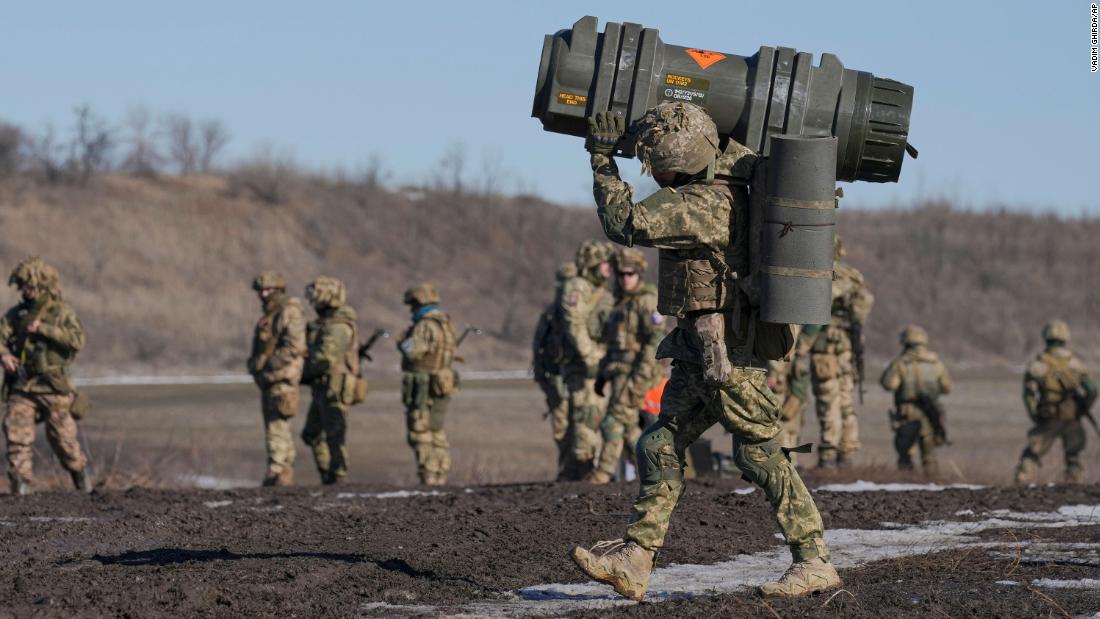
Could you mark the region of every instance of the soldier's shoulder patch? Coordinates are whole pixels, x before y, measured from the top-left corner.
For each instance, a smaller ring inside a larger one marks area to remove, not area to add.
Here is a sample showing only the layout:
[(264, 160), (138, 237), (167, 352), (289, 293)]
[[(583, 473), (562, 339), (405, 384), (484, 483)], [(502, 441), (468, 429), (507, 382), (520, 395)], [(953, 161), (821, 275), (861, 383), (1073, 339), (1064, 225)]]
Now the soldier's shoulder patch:
[(570, 291), (564, 298), (565, 303), (569, 305), (576, 305), (579, 301), (579, 293), (575, 291)]
[(411, 339), (407, 339), (402, 341), (399, 346), (401, 350), (405, 352), (409, 352), (413, 347), (413, 343)]
[(651, 312), (651, 320), (654, 325), (660, 325), (664, 324), (665, 320), (664, 316), (658, 312)]

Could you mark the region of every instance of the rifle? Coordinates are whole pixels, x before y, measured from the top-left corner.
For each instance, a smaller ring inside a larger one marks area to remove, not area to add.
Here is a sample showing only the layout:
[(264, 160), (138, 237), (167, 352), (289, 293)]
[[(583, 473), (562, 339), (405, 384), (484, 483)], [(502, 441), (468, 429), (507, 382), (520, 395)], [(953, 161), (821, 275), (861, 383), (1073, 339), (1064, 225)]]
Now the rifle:
[(849, 335), (851, 342), (853, 363), (856, 371), (856, 381), (860, 404), (864, 404), (864, 393), (865, 395), (864, 382), (865, 367), (864, 358), (864, 348), (862, 334), (862, 324), (857, 321), (851, 321), (849, 328)]
[(456, 349), (461, 346), (465, 339), (472, 333), (476, 335), (482, 335), (482, 330), (475, 326), (467, 325), (462, 333), (458, 338), (455, 345)]
[(358, 355), (359, 357), (368, 361), (373, 362), (373, 358), (369, 353), (369, 351), (380, 338), (389, 338), (390, 334), (385, 329), (377, 328), (371, 335), (360, 347), (358, 351)]
[(1099, 436), (1100, 434), (1100, 427), (1092, 414), (1090, 409), (1094, 398), (1090, 397), (1088, 393), (1081, 394), (1082, 389), (1075, 393), (1074, 397), (1077, 408), (1077, 418), (1086, 418)]
[(918, 396), (916, 404), (928, 419), (932, 428), (934, 436), (939, 444), (949, 445), (953, 444), (948, 438), (945, 423), (946, 412), (942, 404), (938, 399), (926, 394), (922, 394)]

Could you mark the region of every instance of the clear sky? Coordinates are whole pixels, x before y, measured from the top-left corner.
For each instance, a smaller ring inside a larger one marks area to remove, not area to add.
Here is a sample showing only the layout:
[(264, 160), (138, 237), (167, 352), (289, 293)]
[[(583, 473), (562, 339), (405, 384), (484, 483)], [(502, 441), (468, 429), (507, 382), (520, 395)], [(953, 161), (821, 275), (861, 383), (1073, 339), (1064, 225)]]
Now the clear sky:
[[(900, 184), (845, 184), (848, 205), (886, 205), (942, 195), (975, 207), (997, 206), (1099, 215), (1100, 73), (1089, 73), (1089, 1), (1073, 0), (1045, 2), (719, 2), (669, 3), (553, 2), (346, 2), (222, 1), (154, 2), (8, 2), (0, 22), (0, 118), (34, 129), (51, 122), (66, 130), (73, 105), (84, 102), (109, 119), (120, 122), (130, 106), (222, 119), (232, 134), (228, 158), (245, 156), (264, 143), (292, 151), (299, 162), (316, 168), (354, 167), (378, 154), (399, 183), (426, 178), (449, 145), (464, 144), (473, 177), (487, 160), (508, 171), (505, 187), (532, 189), (550, 199), (579, 204), (590, 203), (590, 179), (581, 139), (546, 133), (529, 113), (543, 35), (567, 27), (587, 13), (606, 21), (632, 21), (659, 29), (664, 42), (749, 56), (762, 45), (782, 45), (813, 53), (834, 52), (847, 67), (906, 82), (916, 88), (910, 138), (922, 156), (905, 162)], [(639, 166), (631, 160), (621, 167), (633, 175)]]

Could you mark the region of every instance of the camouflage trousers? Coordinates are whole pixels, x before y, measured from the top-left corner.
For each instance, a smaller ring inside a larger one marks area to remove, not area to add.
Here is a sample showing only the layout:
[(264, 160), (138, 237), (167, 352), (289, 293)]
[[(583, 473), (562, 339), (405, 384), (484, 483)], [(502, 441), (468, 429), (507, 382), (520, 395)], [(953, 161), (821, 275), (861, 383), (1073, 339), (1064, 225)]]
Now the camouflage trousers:
[(921, 456), (922, 469), (925, 474), (935, 474), (938, 469), (938, 462), (935, 449), (939, 446), (931, 423), (926, 416), (910, 404), (900, 404), (901, 412), (896, 414), (896, 418), (891, 421), (895, 432), (894, 446), (898, 455), (897, 465), (900, 470), (908, 470), (913, 468), (913, 452), (919, 448)]
[(430, 397), (420, 407), (406, 409), (407, 440), (414, 453), (419, 480), (423, 484), (442, 484), (446, 482), (451, 463), (449, 444), (444, 427), (446, 413), (450, 396), (440, 398)]
[(568, 466), (568, 462), (571, 458), (568, 398), (568, 393), (565, 388), (564, 382), (560, 375), (547, 376), (545, 381), (538, 383), (544, 394), (547, 408), (546, 416), (550, 419), (552, 434), (558, 453), (557, 467), (559, 480), (563, 480), (563, 475)]
[[(806, 410), (806, 402), (793, 394), (789, 393), (783, 398), (781, 409), (781, 431), (779, 436), (780, 446), (788, 448), (793, 448), (800, 445), (800, 438)], [(796, 453), (790, 453), (791, 464), (796, 464)]]
[(860, 448), (858, 421), (854, 404), (854, 369), (850, 350), (839, 353), (812, 353), (811, 358), (811, 376), (817, 416), (820, 424), (820, 435), (819, 454), (823, 464), (836, 463), (838, 456), (848, 457)]
[(311, 447), (316, 466), (323, 482), (333, 483), (347, 476), (348, 470), (348, 454), (346, 444), (347, 422), (347, 408), (325, 383), (312, 386), (312, 400), (301, 436), (304, 442)]
[(87, 461), (79, 443), (77, 423), (69, 413), (74, 399), (74, 394), (35, 394), (20, 392), (12, 392), (7, 402), (7, 411), (3, 423), (6, 441), (9, 475), (18, 477), (29, 482), (33, 476), (33, 449), (36, 423), (40, 421), (45, 423), (48, 442), (64, 468), (72, 473), (84, 470)]
[(617, 374), (612, 376), (604, 390), (610, 390), (610, 398), (607, 411), (600, 426), (602, 443), (595, 469), (611, 476), (614, 475), (625, 448), (629, 445), (632, 451), (642, 433), (639, 421), (641, 404), (648, 390), (648, 385), (636, 385), (636, 380), (627, 374)]
[(1080, 459), (1080, 453), (1084, 450), (1086, 443), (1086, 433), (1080, 419), (1049, 419), (1040, 421), (1027, 433), (1027, 444), (1021, 456), (1017, 472), (1018, 479), (1025, 482), (1035, 475), (1040, 464), (1040, 460), (1051, 448), (1057, 440), (1061, 439), (1063, 446), (1067, 481), (1080, 481), (1083, 474), (1083, 468)]
[(586, 377), (584, 373), (570, 372), (563, 376), (568, 394), (568, 404), (570, 425), (572, 430), (570, 438), (570, 448), (573, 467), (567, 476), (568, 480), (581, 480), (593, 469), (603, 439), (599, 429), (602, 421), (605, 406), (603, 398), (595, 393), (595, 379)]
[(297, 384), (279, 383), (261, 390), (261, 406), (264, 424), (267, 459), (267, 475), (271, 477), (292, 474), (296, 453), (290, 419), (298, 413), (300, 390)]
[(633, 506), (634, 515), (625, 537), (654, 552), (663, 546), (672, 513), (684, 490), (683, 472), (686, 448), (717, 422), (734, 435), (735, 445), (734, 458), (745, 479), (760, 487), (773, 509), (778, 526), (796, 561), (829, 556), (823, 538), (823, 524), (811, 494), (781, 449), (776, 437), (779, 433), (778, 408), (766, 382), (764, 371), (750, 368), (735, 368), (729, 382), (719, 387), (704, 382), (702, 366), (676, 361), (663, 395), (659, 420), (646, 430), (638, 443), (636, 456), (639, 468), (640, 492)]

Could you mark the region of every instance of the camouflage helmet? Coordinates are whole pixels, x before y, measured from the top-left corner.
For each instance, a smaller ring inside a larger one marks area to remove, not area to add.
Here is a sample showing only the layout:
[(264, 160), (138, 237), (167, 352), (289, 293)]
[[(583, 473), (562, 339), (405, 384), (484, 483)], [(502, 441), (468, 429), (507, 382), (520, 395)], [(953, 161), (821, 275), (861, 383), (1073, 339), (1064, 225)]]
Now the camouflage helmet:
[(265, 271), (259, 275), (253, 280), (252, 287), (254, 290), (259, 291), (266, 289), (278, 289), (285, 290), (287, 286), (284, 278), (280, 273), (273, 271)]
[(20, 288), (28, 285), (41, 292), (47, 292), (56, 295), (60, 292), (59, 274), (55, 268), (49, 265), (36, 256), (30, 256), (21, 261), (11, 273), (8, 284)]
[(687, 174), (698, 173), (714, 161), (719, 153), (719, 137), (715, 123), (703, 108), (690, 103), (678, 102), (665, 102), (649, 110), (635, 123), (636, 151), (645, 173), (651, 174), (655, 171), (677, 172)]
[(438, 304), (440, 300), (439, 294), (431, 282), (421, 282), (406, 290), (403, 299), (404, 304), (409, 305), (419, 305)]
[(917, 325), (907, 325), (902, 331), (900, 335), (901, 343), (906, 346), (928, 345), (928, 336), (926, 331), (921, 327)]
[(614, 251), (610, 243), (592, 240), (587, 240), (580, 245), (576, 253), (574, 262), (577, 270), (582, 272), (587, 271), (610, 259)]
[(643, 273), (647, 268), (647, 262), (645, 256), (642, 251), (633, 248), (623, 247), (614, 255), (615, 268), (620, 271), (626, 268), (632, 268), (639, 273)]
[(1069, 327), (1067, 323), (1061, 320), (1056, 319), (1051, 321), (1045, 325), (1042, 330), (1042, 336), (1045, 341), (1059, 341), (1064, 343), (1068, 343), (1071, 335)]
[(316, 307), (337, 307), (345, 304), (347, 295), (345, 285), (338, 279), (325, 276), (319, 276), (305, 288), (305, 295), (310, 304)]
[(845, 258), (847, 254), (845, 246), (840, 236), (838, 235), (834, 235), (834, 260), (837, 261), (841, 260)]

